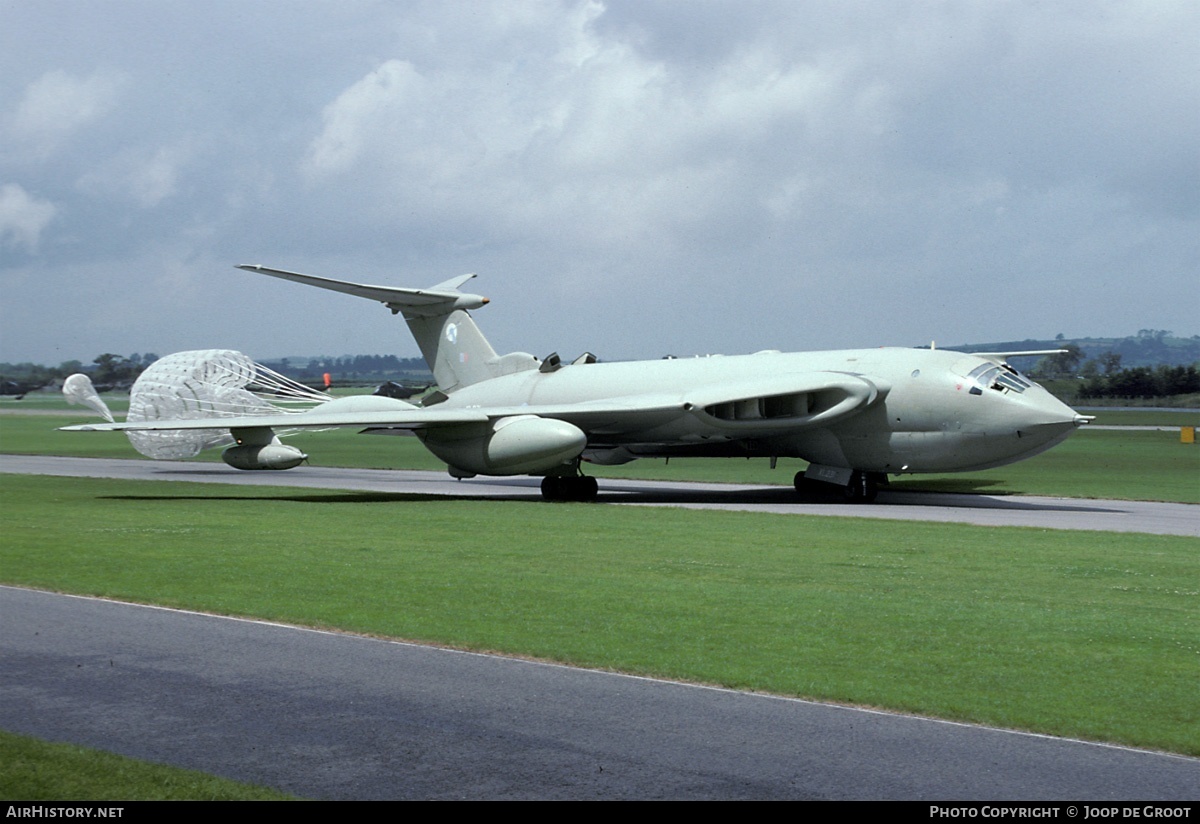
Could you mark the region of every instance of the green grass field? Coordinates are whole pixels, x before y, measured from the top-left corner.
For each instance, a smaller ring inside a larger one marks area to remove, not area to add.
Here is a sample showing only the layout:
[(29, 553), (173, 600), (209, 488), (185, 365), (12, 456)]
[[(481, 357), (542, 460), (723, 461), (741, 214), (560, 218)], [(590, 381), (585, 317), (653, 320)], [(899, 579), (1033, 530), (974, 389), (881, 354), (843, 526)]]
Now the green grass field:
[(0, 475), (0, 578), (9, 583), (537, 657), (567, 663), (864, 705), (1200, 755), (1200, 588), (1200, 539), (966, 526), (603, 506), (418, 499), (407, 496)]
[(194, 771), (158, 765), (73, 745), (49, 743), (0, 731), (0, 798), (27, 801), (71, 801), (204, 800), (293, 800), (289, 796), (267, 789), (241, 784)]

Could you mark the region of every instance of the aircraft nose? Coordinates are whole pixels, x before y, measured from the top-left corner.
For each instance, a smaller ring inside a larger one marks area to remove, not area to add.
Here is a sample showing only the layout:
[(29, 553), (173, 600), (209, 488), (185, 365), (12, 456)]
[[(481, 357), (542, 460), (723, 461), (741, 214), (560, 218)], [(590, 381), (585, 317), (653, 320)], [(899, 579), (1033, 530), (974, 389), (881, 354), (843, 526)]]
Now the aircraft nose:
[(1017, 427), (1017, 436), (1022, 439), (1028, 438), (1038, 443), (1056, 443), (1064, 438), (1076, 428), (1094, 420), (1091, 416), (1080, 415), (1048, 392), (1043, 390), (1036, 393), (1026, 393), (1022, 418)]

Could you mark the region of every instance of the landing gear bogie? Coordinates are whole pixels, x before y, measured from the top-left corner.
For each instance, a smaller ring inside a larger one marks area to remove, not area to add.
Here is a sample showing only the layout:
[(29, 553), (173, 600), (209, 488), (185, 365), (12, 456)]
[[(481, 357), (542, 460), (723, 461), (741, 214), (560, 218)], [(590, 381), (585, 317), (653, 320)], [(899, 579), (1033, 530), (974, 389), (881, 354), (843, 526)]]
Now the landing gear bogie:
[(598, 481), (593, 477), (580, 475), (576, 476), (548, 475), (542, 479), (541, 488), (543, 499), (547, 501), (564, 502), (568, 501), (579, 502), (594, 501), (598, 494)]
[(855, 471), (852, 476), (849, 484), (845, 487), (844, 492), (845, 499), (851, 503), (870, 503), (874, 501), (878, 492), (878, 483), (871, 473)]
[(806, 476), (804, 472), (797, 473), (794, 478), (794, 486), (797, 492), (807, 497), (822, 498), (833, 497), (852, 503), (870, 503), (874, 501), (881, 483), (886, 483), (886, 477), (869, 472), (853, 471), (844, 483), (833, 483)]

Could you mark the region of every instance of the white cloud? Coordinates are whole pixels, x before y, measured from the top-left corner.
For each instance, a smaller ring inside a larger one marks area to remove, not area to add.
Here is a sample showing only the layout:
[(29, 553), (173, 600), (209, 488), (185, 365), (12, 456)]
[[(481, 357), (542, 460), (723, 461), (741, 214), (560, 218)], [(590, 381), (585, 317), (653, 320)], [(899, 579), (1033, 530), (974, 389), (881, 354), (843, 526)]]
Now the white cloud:
[[(659, 251), (732, 224), (784, 203), (763, 186), (805, 171), (814, 125), (828, 121), (843, 79), (843, 66), (833, 59), (824, 65), (786, 58), (765, 47), (740, 49), (701, 69), (674, 64), (649, 56), (621, 37), (594, 28), (602, 6), (588, 2), (565, 12), (553, 5), (527, 7), (518, 22), (476, 33), (473, 51), (452, 64), (426, 54), (386, 60), (342, 92), (323, 110), (321, 131), (312, 142), (303, 170), (314, 189), (357, 203), (363, 219), (384, 225), (436, 220), (445, 228), (508, 242), (552, 238), (592, 247), (635, 242)], [(514, 27), (523, 33), (519, 60), (512, 57)]]
[(81, 190), (93, 195), (109, 195), (129, 200), (144, 208), (154, 207), (176, 192), (180, 170), (188, 155), (188, 151), (185, 147), (176, 146), (124, 151), (81, 177), (78, 184)]
[(36, 252), (42, 232), (55, 216), (57, 209), (51, 202), (31, 196), (24, 188), (17, 184), (6, 184), (0, 187), (0, 243), (13, 248), (24, 248), (31, 253)]
[(27, 87), (12, 119), (10, 130), (17, 141), (42, 156), (48, 155), (70, 134), (105, 115), (115, 106), (124, 77), (120, 72), (98, 70), (83, 79), (61, 70), (53, 70), (44, 74)]
[(373, 133), (385, 132), (401, 125), (405, 107), (414, 103), (420, 106), (424, 81), (406, 61), (388, 60), (342, 93), (324, 112), (324, 129), (312, 146), (308, 162), (310, 174), (319, 175), (335, 174), (346, 170), (355, 164)]

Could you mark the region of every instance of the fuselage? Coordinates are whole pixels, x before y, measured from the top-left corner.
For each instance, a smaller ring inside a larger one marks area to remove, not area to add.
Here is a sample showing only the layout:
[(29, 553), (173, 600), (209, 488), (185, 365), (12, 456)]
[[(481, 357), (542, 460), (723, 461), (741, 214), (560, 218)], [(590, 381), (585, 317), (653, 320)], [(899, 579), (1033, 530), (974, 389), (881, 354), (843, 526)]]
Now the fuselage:
[[(943, 350), (882, 348), (798, 353), (763, 352), (758, 354), (573, 365), (546, 372), (534, 369), (492, 379), (457, 390), (438, 408), (562, 408), (554, 417), (574, 423), (588, 435), (588, 455), (602, 462), (619, 462), (638, 457), (683, 455), (795, 457), (819, 464), (887, 474), (978, 470), (1022, 460), (1063, 441), (1084, 419), (1039, 386), (1005, 365), (978, 356)], [(808, 411), (770, 417), (770, 402), (798, 398)], [(809, 390), (814, 374), (868, 388)], [(609, 407), (628, 397), (631, 413), (589, 414), (587, 404), (602, 401)], [(822, 416), (815, 414), (844, 396), (848, 399)], [(711, 398), (728, 398), (732, 403), (703, 406)]]
[(633, 362), (579, 362), (563, 367), (555, 357), (544, 362), (520, 351), (498, 357), (467, 311), (487, 304), (487, 298), (458, 290), (473, 275), (465, 275), (422, 290), (339, 281), (254, 265), (240, 268), (381, 302), (395, 313), (402, 312), (441, 390), (438, 409), (463, 412), (461, 424), (451, 414), (416, 430), (427, 447), (457, 470), (489, 474), (554, 473), (583, 459), (616, 464), (639, 457), (676, 455), (798, 457), (852, 480), (875, 474), (977, 470), (1021, 460), (1053, 446), (1086, 420), (995, 356), (983, 357), (949, 351), (890, 348), (797, 353), (764, 352), (742, 356), (718, 356)]

